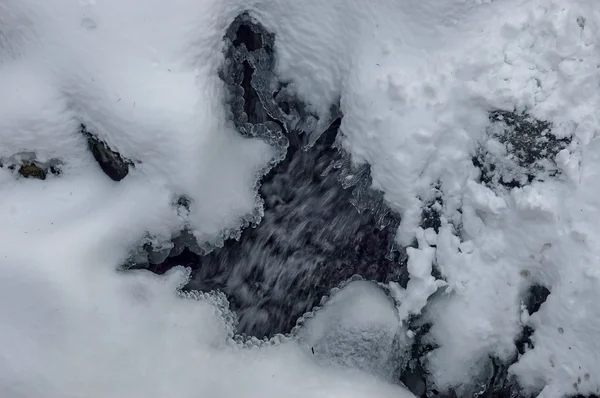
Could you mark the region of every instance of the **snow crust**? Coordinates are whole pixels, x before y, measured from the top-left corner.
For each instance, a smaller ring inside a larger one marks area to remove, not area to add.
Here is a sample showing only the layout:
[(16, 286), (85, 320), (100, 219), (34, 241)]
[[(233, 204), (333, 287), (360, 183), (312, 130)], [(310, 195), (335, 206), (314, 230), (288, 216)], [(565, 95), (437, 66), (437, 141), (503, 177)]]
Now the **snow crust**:
[(327, 301), (322, 309), (316, 312), (315, 316), (307, 321), (299, 334), (302, 343), (309, 347), (319, 361), (328, 365), (358, 369), (391, 380), (394, 375), (389, 369), (394, 370), (393, 361), (399, 362), (400, 358), (394, 356), (399, 350), (395, 347), (399, 321), (393, 301), (374, 282), (354, 281), (344, 287)]
[[(406, 289), (391, 288), (399, 302), (399, 320), (421, 312), (433, 322), (431, 334), (440, 346), (427, 358), (427, 367), (440, 390), (471, 381), (489, 355), (505, 360), (516, 354), (514, 340), (524, 325), (534, 326), (533, 347), (509, 369), (529, 392), (549, 397), (600, 392), (599, 293), (600, 229), (594, 219), (600, 208), (597, 181), (600, 172), (599, 121), (600, 12), (595, 0), (377, 0), (321, 0), (187, 1), (84, 0), (68, 3), (57, 0), (4, 0), (0, 6), (0, 158), (34, 150), (39, 160), (64, 159), (63, 175), (43, 181), (16, 179), (7, 169), (0, 169), (0, 252), (0, 385), (9, 397), (122, 396), (217, 396), (411, 396), (402, 390), (355, 371), (322, 367), (293, 342), (248, 351), (226, 345), (232, 331), (209, 301), (182, 300), (175, 292), (186, 276), (182, 269), (160, 278), (144, 272), (118, 276), (114, 267), (125, 259), (129, 247), (148, 233), (167, 237), (187, 225), (200, 241), (215, 242), (222, 231), (237, 227), (256, 206), (254, 179), (275, 153), (263, 141), (241, 138), (225, 119), (224, 88), (218, 77), (223, 33), (236, 15), (247, 9), (277, 35), (277, 74), (325, 121), (333, 103), (341, 104), (343, 145), (357, 163), (369, 162), (374, 185), (403, 219), (397, 236), (400, 244), (419, 243), (408, 253), (411, 279)], [(552, 123), (552, 135), (572, 138), (572, 144), (555, 157), (562, 176), (517, 188), (495, 190), (480, 184), (471, 157), (489, 125), (488, 111), (515, 109)], [(117, 185), (101, 174), (77, 128), (82, 123), (137, 165), (134, 172)], [(434, 197), (433, 186), (439, 183), (444, 205), (440, 233), (418, 229), (421, 206)], [(539, 311), (530, 316), (520, 306), (527, 288), (537, 282), (552, 292)], [(179, 215), (172, 205), (181, 194), (193, 198), (189, 215)], [(391, 330), (391, 314), (381, 319), (367, 319)], [(438, 266), (445, 283), (430, 276), (433, 265)], [(382, 301), (369, 296), (376, 307)]]

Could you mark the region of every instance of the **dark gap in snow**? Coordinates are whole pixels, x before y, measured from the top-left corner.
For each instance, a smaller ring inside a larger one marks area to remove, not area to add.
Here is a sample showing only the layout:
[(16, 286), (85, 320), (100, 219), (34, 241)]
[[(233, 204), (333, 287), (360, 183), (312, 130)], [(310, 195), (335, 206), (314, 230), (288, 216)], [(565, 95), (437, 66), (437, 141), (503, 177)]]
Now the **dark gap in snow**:
[[(443, 201), (440, 183), (439, 182), (434, 186), (432, 188), (435, 193), (434, 197), (425, 203), (421, 210), (421, 217), (420, 226), (423, 230), (432, 229), (438, 234), (442, 224), (441, 220), (443, 209)], [(439, 280), (444, 280), (444, 278), (435, 259), (432, 268), (432, 276)], [(401, 281), (401, 286), (406, 288), (408, 279), (405, 281)], [(417, 247), (417, 242), (414, 242), (412, 246)]]
[(188, 211), (190, 210), (190, 206), (191, 200), (190, 198), (184, 195), (182, 196), (180, 196), (177, 200), (177, 206), (182, 208)]
[(248, 51), (255, 51), (263, 47), (262, 38), (260, 34), (253, 31), (249, 25), (241, 25), (237, 31), (235, 40), (233, 42), (233, 46), (238, 47), (242, 44), (244, 44)]
[(239, 333), (260, 337), (289, 332), (301, 315), (310, 310), (333, 288), (355, 275), (359, 275), (368, 280), (386, 282), (399, 279), (403, 267), (400, 252), (394, 251), (395, 258), (386, 258), (394, 235), (393, 227), (379, 227), (373, 214), (368, 211), (359, 213), (351, 202), (352, 190), (343, 188), (339, 181), (339, 170), (328, 167), (339, 155), (338, 150), (331, 147), (337, 133), (337, 122), (308, 150), (300, 150), (307, 142), (306, 134), (297, 136), (300, 145), (291, 145), (285, 159), (263, 178), (260, 193), (265, 202), (265, 213), (262, 221), (257, 227), (244, 230), (240, 239), (226, 241), (224, 246), (200, 258), (201, 264), (187, 288), (207, 291), (218, 289), (225, 292), (239, 318)]
[(436, 200), (428, 203), (422, 208), (421, 215), (421, 222), (420, 226), (425, 230), (430, 228), (434, 229), (437, 234), (441, 226), (441, 215), (442, 205), (440, 201)]
[(541, 306), (547, 299), (550, 294), (550, 290), (544, 286), (540, 285), (532, 285), (529, 289), (526, 299), (525, 298), (524, 303), (530, 315), (538, 311), (541, 307)]
[[(531, 315), (538, 311), (543, 303), (545, 302), (550, 294), (550, 290), (541, 285), (532, 285), (529, 289), (523, 302), (529, 314)], [(515, 342), (519, 354), (523, 354), (528, 350), (533, 348), (533, 344), (531, 340), (534, 330), (531, 326), (525, 324), (521, 333), (521, 334)]]
[(524, 112), (520, 113), (513, 111), (496, 110), (489, 113), (489, 125), (484, 138), (472, 159), (473, 164), (481, 171), (480, 181), (492, 189), (501, 186), (508, 189), (525, 186), (537, 180), (542, 181), (547, 178), (559, 176), (559, 171), (553, 158), (570, 144), (571, 138), (557, 138), (552, 132), (553, 127), (550, 122), (536, 119)]
[(427, 340), (427, 335), (432, 325), (431, 323), (420, 324), (420, 318), (413, 315), (408, 319), (407, 323), (411, 331), (415, 334), (413, 343), (410, 350), (410, 358), (400, 375), (400, 380), (412, 393), (418, 397), (428, 397), (433, 392), (428, 385), (427, 377), (428, 373), (424, 366), (422, 360), (426, 355), (437, 347), (435, 344)]
[[(315, 132), (318, 118), (307, 111), (307, 107), (290, 92), (286, 82), (280, 82), (274, 74), (274, 36), (244, 14), (235, 19), (226, 36), (225, 62), (220, 74), (228, 90), (229, 116), (240, 134), (250, 139), (261, 139), (281, 152), (270, 169), (259, 181), (258, 192), (264, 203), (264, 217), (255, 225), (242, 229), (238, 238), (224, 240), (221, 247), (212, 247), (208, 254), (187, 246), (193, 237), (183, 230), (182, 236), (172, 240), (175, 246), (165, 255), (153, 256), (161, 260), (152, 265), (153, 247), (149, 242), (141, 250), (140, 262), (133, 261), (123, 268), (146, 268), (162, 274), (175, 265), (189, 265), (193, 270), (192, 279), (184, 290), (220, 290), (226, 294), (239, 319), (238, 333), (260, 337), (289, 332), (304, 313), (312, 309), (334, 288), (356, 275), (368, 280), (387, 282), (400, 279), (406, 272), (406, 252), (395, 245), (394, 238), (400, 219), (385, 204), (382, 193), (371, 189), (370, 168), (366, 165), (354, 167), (348, 154), (336, 145), (342, 116), (337, 112), (315, 143), (310, 134)], [(185, 203), (173, 203), (178, 209), (185, 210)], [(255, 36), (260, 36), (260, 45)]]
[[(194, 271), (198, 269), (200, 265), (200, 257), (201, 256), (184, 247), (182, 253), (172, 256), (167, 257), (165, 260), (157, 264), (152, 263), (142, 264), (135, 264), (127, 268), (130, 269), (146, 269), (152, 272), (160, 275), (177, 266), (182, 266), (187, 267)], [(150, 247), (146, 248), (151, 251)]]
[[(501, 397), (520, 398), (531, 398), (535, 395), (524, 394), (513, 376), (509, 374), (508, 369), (518, 360), (518, 356), (516, 355), (508, 361), (504, 361), (491, 357), (488, 364), (491, 368), (490, 374), (482, 384), (478, 392), (473, 394), (474, 397), (489, 398)], [(550, 293), (548, 289), (540, 285), (535, 285), (530, 287), (523, 302), (530, 315), (537, 312), (545, 301)], [(515, 342), (516, 347), (519, 354), (523, 354), (527, 349), (533, 348), (530, 338), (534, 331), (531, 327), (526, 325), (521, 334)]]
[(133, 162), (121, 156), (121, 154), (111, 149), (107, 143), (101, 140), (95, 135), (88, 131), (87, 127), (81, 123), (80, 128), (81, 133), (86, 137), (89, 149), (92, 153), (95, 159), (105, 174), (114, 181), (118, 182), (125, 178), (129, 172), (129, 168), (134, 166)]

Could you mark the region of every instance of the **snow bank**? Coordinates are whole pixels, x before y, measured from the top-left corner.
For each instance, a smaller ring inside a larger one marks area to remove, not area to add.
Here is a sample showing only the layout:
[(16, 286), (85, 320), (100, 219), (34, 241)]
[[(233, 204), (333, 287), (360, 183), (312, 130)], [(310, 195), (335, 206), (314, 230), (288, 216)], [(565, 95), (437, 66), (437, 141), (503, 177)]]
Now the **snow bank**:
[(221, 60), (222, 37), (227, 26), (236, 15), (235, 8), (227, 9), (218, 2), (206, 1), (193, 5), (184, 1), (168, 5), (161, 1), (146, 2), (141, 10), (137, 1), (115, 2), (85, 1), (69, 5), (59, 2), (11, 1), (2, 4), (3, 27), (0, 35), (12, 44), (1, 48), (0, 82), (3, 88), (0, 110), (0, 136), (3, 158), (24, 151), (35, 152), (39, 158), (54, 157), (65, 160), (65, 175), (92, 175), (97, 167), (87, 152), (84, 138), (79, 131), (80, 124), (124, 156), (136, 163), (134, 175), (153, 187), (153, 194), (175, 203), (180, 196), (191, 198), (190, 213), (173, 231), (189, 226), (200, 242), (215, 243), (224, 229), (235, 229), (256, 207), (255, 180), (275, 152), (260, 140), (243, 139), (225, 122), (224, 89), (217, 73)]
[[(243, 349), (231, 344), (231, 326), (225, 323), (218, 309), (220, 304), (209, 299), (198, 301), (179, 298), (176, 291), (188, 276), (184, 269), (175, 269), (164, 276), (157, 276), (145, 271), (119, 274), (113, 269), (123, 250), (107, 250), (107, 244), (120, 245), (112, 239), (125, 237), (132, 231), (119, 229), (118, 220), (107, 222), (105, 217), (91, 216), (76, 225), (64, 227), (62, 231), (31, 237), (21, 234), (1, 237), (5, 243), (0, 250), (0, 294), (3, 304), (0, 308), (0, 343), (3, 348), (0, 355), (0, 386), (4, 397), (48, 398), (70, 396), (109, 397), (233, 397), (326, 396), (353, 397), (410, 397), (403, 390), (359, 373), (332, 369), (326, 370), (315, 364), (313, 357), (292, 341), (258, 349)], [(36, 250), (25, 253), (20, 252), (28, 244)], [(67, 239), (70, 247), (62, 244)]]
[(320, 362), (333, 366), (359, 369), (390, 380), (394, 377), (394, 362), (399, 363), (399, 348), (395, 346), (399, 329), (399, 321), (393, 301), (374, 282), (360, 281), (353, 281), (334, 294), (316, 314), (305, 323), (299, 334), (302, 344), (307, 346)]

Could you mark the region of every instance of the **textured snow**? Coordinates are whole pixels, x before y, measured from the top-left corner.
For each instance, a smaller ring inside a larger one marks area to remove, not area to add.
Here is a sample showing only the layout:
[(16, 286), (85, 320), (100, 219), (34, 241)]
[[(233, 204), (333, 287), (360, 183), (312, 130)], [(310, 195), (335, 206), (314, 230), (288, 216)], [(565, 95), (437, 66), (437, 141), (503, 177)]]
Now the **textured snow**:
[[(49, 398), (70, 396), (111, 397), (272, 397), (288, 396), (295, 397), (411, 397), (403, 390), (360, 373), (333, 369), (325, 371), (298, 345), (292, 341), (259, 349), (239, 349), (230, 341), (231, 325), (224, 323), (216, 303), (207, 298), (199, 301), (181, 299), (175, 291), (186, 279), (187, 273), (179, 267), (160, 277), (144, 271), (119, 275), (113, 268), (121, 250), (107, 251), (105, 245), (120, 246), (112, 239), (128, 235), (131, 231), (120, 231), (116, 219), (108, 223), (105, 218), (92, 216), (82, 222), (39, 240), (21, 236), (3, 237), (4, 244), (0, 250), (0, 263), (3, 271), (0, 280), (0, 317), (2, 324), (0, 331), (0, 384), (3, 397)], [(18, 249), (28, 244), (35, 245), (35, 251), (23, 255)], [(66, 239), (74, 246), (58, 245)], [(90, 230), (97, 232), (104, 232), (90, 238)]]
[(309, 347), (319, 361), (330, 366), (338, 366), (359, 369), (390, 380), (393, 376), (389, 369), (394, 370), (393, 361), (399, 362), (399, 358), (394, 356), (398, 351), (395, 347), (399, 321), (393, 302), (376, 283), (364, 281), (354, 281), (344, 287), (327, 301), (322, 309), (316, 312), (315, 316), (307, 320), (299, 335), (303, 344)]
[[(599, 393), (600, 273), (598, 269), (600, 229), (594, 219), (600, 209), (597, 183), (600, 158), (598, 110), (600, 106), (600, 14), (595, 0), (382, 0), (367, 2), (360, 0), (151, 1), (121, 0), (64, 2), (57, 0), (4, 0), (0, 8), (0, 159), (33, 150), (40, 161), (64, 160), (62, 176), (41, 181), (17, 179), (7, 169), (0, 169), (0, 288), (0, 385), (9, 397), (124, 396), (397, 396), (404, 391), (354, 371), (331, 368), (327, 372), (294, 343), (248, 351), (226, 347), (230, 331), (210, 303), (179, 299), (175, 289), (185, 280), (182, 269), (160, 278), (143, 272), (119, 276), (113, 269), (126, 258), (128, 248), (147, 234), (167, 237), (188, 225), (200, 242), (215, 242), (223, 230), (235, 228), (256, 208), (255, 178), (276, 153), (261, 140), (241, 138), (225, 119), (223, 83), (218, 79), (223, 34), (233, 18), (246, 8), (277, 35), (277, 74), (325, 121), (333, 104), (341, 104), (343, 145), (357, 163), (370, 163), (374, 187), (383, 191), (388, 204), (402, 216), (397, 242), (419, 244), (408, 252), (411, 278), (406, 289), (392, 286), (401, 320), (422, 312), (433, 324), (430, 334), (439, 345), (426, 359), (431, 378), (441, 390), (473, 381), (489, 356), (507, 360), (516, 354), (514, 339), (526, 323), (534, 327), (533, 346), (509, 370), (528, 391), (544, 397)], [(516, 188), (494, 190), (478, 182), (479, 172), (470, 161), (489, 124), (488, 112), (498, 109), (523, 111), (553, 124), (552, 135), (572, 138), (572, 144), (555, 157), (561, 176)], [(119, 185), (102, 174), (77, 130), (81, 122), (137, 166)], [(418, 229), (421, 206), (436, 195), (432, 187), (439, 183), (444, 205), (440, 233)], [(521, 300), (531, 284), (544, 285), (552, 292), (537, 314), (522, 316)], [(189, 216), (179, 216), (171, 204), (184, 194), (192, 199)], [(392, 330), (391, 316), (366, 320)], [(446, 282), (430, 276), (435, 262)]]
[[(13, 46), (1, 46), (0, 86), (4, 87), (0, 105), (2, 157), (25, 150), (34, 151), (41, 157), (51, 156), (68, 159), (65, 175), (84, 175), (92, 179), (97, 167), (87, 151), (84, 138), (77, 129), (80, 123), (123, 155), (137, 163), (136, 171), (129, 179), (143, 180), (153, 187), (153, 194), (174, 202), (182, 195), (192, 198), (190, 213), (185, 220), (179, 220), (175, 211), (164, 215), (166, 223), (187, 224), (201, 243), (216, 241), (223, 230), (236, 227), (255, 207), (254, 181), (260, 170), (267, 165), (274, 152), (260, 140), (246, 140), (226, 124), (223, 103), (224, 88), (216, 72), (222, 59), (220, 52), (222, 36), (235, 11), (225, 9), (214, 2), (206, 1), (193, 5), (180, 0), (167, 14), (163, 1), (148, 2), (141, 11), (137, 1), (107, 2), (84, 1), (68, 5), (59, 2), (11, 1), (2, 3), (2, 36)], [(52, 207), (53, 199), (48, 193), (45, 201)], [(210, 16), (203, 12), (205, 8), (214, 11)], [(73, 199), (72, 205), (79, 203), (79, 199)]]
[[(297, 83), (297, 92), (324, 113), (323, 103), (341, 97), (343, 143), (357, 161), (370, 163), (375, 187), (384, 190), (388, 203), (404, 217), (398, 239), (409, 244), (416, 235), (421, 203), (432, 198), (432, 186), (439, 182), (443, 193), (444, 219), (462, 227), (460, 239), (454, 235), (454, 226), (446, 223), (439, 233), (434, 257), (449, 287), (435, 298), (428, 315), (434, 324), (431, 334), (440, 345), (427, 360), (435, 383), (442, 389), (471, 381), (490, 355), (506, 360), (517, 353), (513, 342), (521, 329), (521, 301), (528, 286), (540, 282), (551, 290), (550, 298), (530, 320), (534, 328), (534, 346), (510, 370), (530, 392), (552, 391), (551, 396), (599, 391), (597, 343), (592, 340), (598, 329), (598, 314), (593, 302), (598, 299), (596, 227), (593, 220), (599, 205), (596, 186), (598, 120), (596, 114), (599, 107), (599, 13), (594, 1), (523, 1), (379, 1), (376, 6), (359, 2), (330, 2), (322, 6), (286, 5), (286, 18), (271, 21), (281, 35), (280, 73)], [(516, 109), (553, 124), (552, 133), (560, 138), (573, 136), (573, 143), (555, 158), (564, 177), (496, 193), (476, 182), (477, 173), (470, 160), (488, 125), (488, 112), (498, 109)], [(407, 295), (416, 302), (399, 306), (403, 313), (418, 313), (434, 287)], [(422, 275), (411, 272), (411, 284), (423, 283)], [(408, 253), (412, 259), (425, 249), (419, 244), (419, 252)], [(322, 40), (322, 53), (314, 53)]]

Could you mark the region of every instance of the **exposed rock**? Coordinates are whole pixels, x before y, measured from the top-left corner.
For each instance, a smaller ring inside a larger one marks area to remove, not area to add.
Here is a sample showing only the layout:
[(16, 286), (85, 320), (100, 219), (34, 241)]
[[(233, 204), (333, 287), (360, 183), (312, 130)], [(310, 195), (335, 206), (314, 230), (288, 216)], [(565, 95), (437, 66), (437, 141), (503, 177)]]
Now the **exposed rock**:
[(22, 176), (26, 178), (34, 178), (44, 180), (46, 179), (46, 171), (38, 166), (34, 163), (28, 163), (30, 164), (25, 164), (20, 167), (18, 172)]
[(60, 166), (62, 163), (56, 159), (51, 159), (48, 161), (43, 162), (38, 160), (35, 152), (23, 152), (14, 155), (7, 159), (0, 160), (0, 168), (6, 168), (14, 172), (16, 176), (44, 180), (46, 179), (48, 175), (58, 175), (61, 173)]
[(130, 166), (134, 168), (134, 163), (130, 160), (126, 159), (119, 153), (111, 149), (106, 142), (102, 141), (93, 134), (88, 131), (85, 125), (82, 124), (80, 127), (87, 140), (89, 149), (105, 174), (114, 181), (120, 181), (128, 175)]
[(554, 160), (557, 154), (569, 145), (571, 139), (565, 138), (558, 138), (551, 132), (552, 124), (546, 121), (538, 120), (525, 113), (520, 113), (497, 110), (490, 113), (489, 117), (490, 121), (485, 140), (481, 142), (479, 149), (473, 158), (473, 164), (481, 170), (481, 182), (491, 187), (503, 186), (507, 188), (521, 187), (534, 181), (557, 176), (559, 173)]

